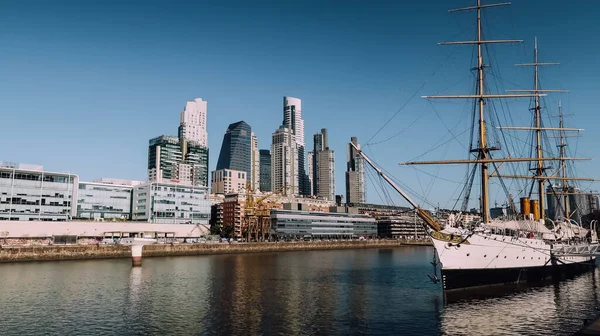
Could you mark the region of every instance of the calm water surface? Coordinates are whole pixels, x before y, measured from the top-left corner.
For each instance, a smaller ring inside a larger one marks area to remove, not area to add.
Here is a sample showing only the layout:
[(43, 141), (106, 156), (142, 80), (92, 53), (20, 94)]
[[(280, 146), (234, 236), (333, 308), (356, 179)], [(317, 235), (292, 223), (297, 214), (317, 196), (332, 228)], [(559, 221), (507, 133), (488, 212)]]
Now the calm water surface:
[(595, 317), (599, 300), (596, 280), (600, 273), (591, 273), (557, 284), (493, 294), (486, 292), (486, 298), (445, 298), (439, 286), (428, 282), (433, 249), (425, 247), (402, 247), (404, 248), (205, 256), (145, 259), (142, 268), (131, 268), (129, 260), (81, 261), (10, 264), (0, 264), (0, 335), (252, 335), (563, 335), (570, 335), (581, 327), (583, 318)]

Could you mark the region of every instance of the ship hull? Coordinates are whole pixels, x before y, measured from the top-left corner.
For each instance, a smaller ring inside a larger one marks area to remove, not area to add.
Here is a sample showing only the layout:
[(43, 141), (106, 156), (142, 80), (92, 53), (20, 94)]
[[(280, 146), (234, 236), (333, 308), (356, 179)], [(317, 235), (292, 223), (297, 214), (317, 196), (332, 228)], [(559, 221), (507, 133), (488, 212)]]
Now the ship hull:
[(552, 279), (559, 280), (587, 272), (595, 268), (595, 261), (592, 257), (591, 260), (575, 263), (562, 264), (532, 267), (518, 268), (473, 269), (442, 269), (442, 282), (444, 290), (457, 290), (477, 287), (508, 284), (515, 283), (538, 283), (545, 280)]
[[(590, 249), (590, 244), (582, 243), (575, 245), (559, 243), (549, 243), (540, 238), (519, 237), (488, 233), (474, 233), (465, 235), (457, 230), (450, 229), (431, 233), (431, 238), (439, 260), (444, 290), (454, 290), (464, 288), (513, 283), (535, 282), (551, 278), (559, 278), (579, 274), (595, 267), (595, 255), (600, 247), (597, 243)], [(572, 248), (571, 253), (561, 253), (566, 248)]]

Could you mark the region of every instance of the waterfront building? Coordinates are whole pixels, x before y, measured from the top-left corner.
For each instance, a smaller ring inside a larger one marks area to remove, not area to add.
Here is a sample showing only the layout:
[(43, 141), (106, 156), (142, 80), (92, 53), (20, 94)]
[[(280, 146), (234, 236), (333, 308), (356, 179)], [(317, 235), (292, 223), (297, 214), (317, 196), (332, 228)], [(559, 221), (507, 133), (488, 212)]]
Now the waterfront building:
[(70, 173), (45, 172), (42, 166), (7, 163), (1, 163), (0, 168), (0, 220), (21, 221), (66, 221), (76, 216), (77, 212), (76, 202), (78, 191), (78, 176)]
[(261, 192), (269, 192), (272, 190), (271, 187), (271, 153), (269, 149), (259, 149), (259, 170), (260, 180), (259, 184)]
[(198, 224), (202, 224), (208, 227), (211, 210), (210, 207), (211, 202), (208, 195), (207, 188), (203, 187), (171, 182), (148, 182), (134, 187), (133, 191), (132, 220), (137, 221), (146, 221), (151, 223)]
[(406, 239), (424, 239), (428, 237), (422, 220), (416, 216), (414, 210), (411, 214), (410, 212), (394, 216), (381, 216), (377, 218), (378, 236), (381, 238)]
[(294, 135), (294, 141), (296, 145), (296, 151), (297, 159), (296, 166), (298, 170), (297, 175), (298, 182), (297, 183), (298, 188), (295, 190), (295, 194), (310, 196), (310, 191), (308, 175), (306, 173), (305, 150), (304, 127), (304, 121), (302, 118), (302, 103), (300, 99), (292, 97), (284, 97), (283, 102), (283, 118), (282, 127), (285, 127), (291, 130)]
[(241, 121), (230, 124), (227, 129), (224, 136), (216, 168), (218, 170), (225, 169), (229, 169), (246, 172), (247, 178), (250, 178), (251, 170), (251, 128), (245, 121)]
[(97, 183), (114, 185), (129, 186), (136, 186), (145, 183), (145, 181), (131, 180), (122, 179), (110, 178), (99, 178), (101, 179), (96, 179), (91, 182)]
[(313, 193), (318, 197), (333, 201), (335, 200), (335, 158), (334, 151), (328, 147), (327, 130), (323, 128), (321, 131), (313, 136), (314, 141), (313, 158), (313, 177)]
[(272, 228), (276, 233), (279, 238), (302, 238), (307, 237), (320, 239), (318, 238), (343, 238), (376, 237), (377, 233), (377, 223), (375, 218), (365, 215), (345, 213), (313, 212), (293, 210), (271, 210)]
[(180, 114), (180, 123), (178, 132), (178, 136), (180, 139), (185, 138), (198, 144), (198, 146), (208, 148), (207, 119), (207, 102), (202, 100), (202, 98), (197, 98), (193, 100), (187, 101), (184, 109)]
[[(77, 211), (76, 218), (80, 219), (97, 220), (131, 220), (131, 212), (133, 183), (142, 184), (132, 181), (122, 181), (123, 184), (117, 183), (79, 182), (78, 188)], [(120, 182), (116, 180), (112, 182)]]
[(245, 171), (241, 171), (228, 169), (221, 169), (212, 172), (211, 185), (211, 192), (214, 194), (225, 194), (242, 192), (246, 191), (247, 178), (247, 174)]
[[(366, 188), (365, 169), (364, 160), (362, 157), (351, 144), (348, 144), (347, 157), (346, 186), (346, 203), (366, 203)], [(351, 142), (360, 149), (360, 145), (358, 142), (356, 137), (352, 137)]]
[(282, 126), (272, 135), (271, 158), (271, 190), (285, 195), (298, 195), (298, 185), (299, 181), (298, 174), (298, 162), (297, 145), (293, 131), (289, 128)]
[[(546, 190), (547, 206), (547, 217), (553, 220), (557, 220), (564, 217), (565, 207), (566, 206), (570, 214), (570, 218), (579, 223), (582, 223), (582, 217), (599, 209), (598, 200), (598, 196), (595, 194), (583, 192), (581, 189), (571, 186), (564, 188), (559, 185), (549, 185)], [(565, 204), (565, 200), (568, 202)]]
[(250, 178), (252, 191), (256, 192), (260, 190), (260, 154), (258, 146), (258, 141), (256, 135), (253, 133), (251, 133), (251, 174)]
[(221, 222), (216, 222), (220, 229), (221, 234), (227, 237), (242, 238), (243, 232), (243, 220), (245, 216), (245, 194), (228, 194), (221, 205), (222, 213), (220, 216), (222, 218)]

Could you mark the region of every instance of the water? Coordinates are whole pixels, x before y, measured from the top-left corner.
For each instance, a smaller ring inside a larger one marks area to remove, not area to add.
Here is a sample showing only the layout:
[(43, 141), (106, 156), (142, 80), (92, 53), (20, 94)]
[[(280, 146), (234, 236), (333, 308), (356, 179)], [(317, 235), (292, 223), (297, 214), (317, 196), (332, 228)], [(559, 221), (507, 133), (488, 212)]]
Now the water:
[(5, 335), (240, 335), (501, 335), (569, 335), (581, 328), (583, 318), (595, 318), (599, 291), (595, 284), (600, 273), (590, 273), (561, 283), (494, 295), (481, 299), (444, 297), (440, 287), (427, 281), (433, 249), (425, 247), (402, 247), (404, 248), (225, 255), (145, 259), (142, 268), (131, 268), (129, 260), (81, 261), (10, 264), (0, 264), (0, 334)]

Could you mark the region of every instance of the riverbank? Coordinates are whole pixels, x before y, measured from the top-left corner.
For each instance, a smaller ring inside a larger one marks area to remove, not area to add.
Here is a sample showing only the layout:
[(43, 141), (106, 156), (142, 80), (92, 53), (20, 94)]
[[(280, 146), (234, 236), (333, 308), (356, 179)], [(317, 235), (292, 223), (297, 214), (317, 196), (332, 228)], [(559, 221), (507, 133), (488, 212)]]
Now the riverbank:
[[(352, 249), (431, 245), (428, 241), (380, 240), (372, 240), (370, 241), (326, 241), (304, 242), (280, 242), (258, 243), (207, 243), (185, 244), (157, 244), (143, 246), (143, 258), (151, 257), (184, 256), (241, 253), (276, 252), (321, 250)], [(0, 262), (52, 261), (65, 260), (77, 260), (123, 258), (131, 258), (131, 250), (129, 246), (119, 245), (72, 245), (58, 246), (37, 246), (0, 248)]]

